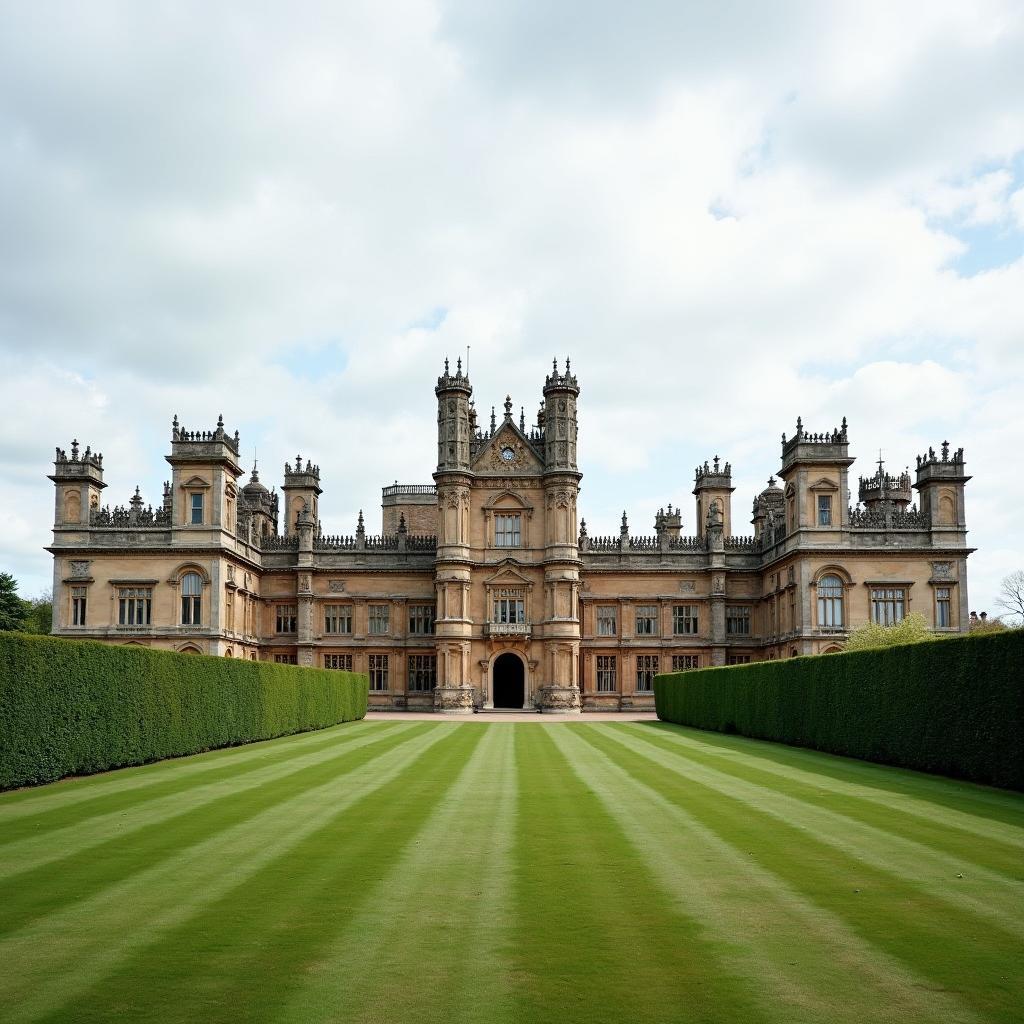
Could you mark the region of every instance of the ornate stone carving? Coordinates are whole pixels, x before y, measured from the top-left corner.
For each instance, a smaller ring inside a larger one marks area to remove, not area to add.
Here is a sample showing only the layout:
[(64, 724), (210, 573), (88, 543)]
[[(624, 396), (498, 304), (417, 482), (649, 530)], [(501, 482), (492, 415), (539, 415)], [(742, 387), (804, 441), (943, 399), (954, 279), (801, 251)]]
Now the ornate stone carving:
[(714, 575), (712, 582), (713, 593), (718, 594), (725, 594), (725, 575)]
[(679, 591), (686, 593), (692, 593), (696, 592), (696, 583), (691, 580), (685, 580), (679, 582)]
[(328, 591), (331, 593), (341, 593), (345, 591), (346, 584), (344, 580), (330, 580), (328, 583)]
[(934, 578), (943, 579), (951, 579), (953, 576), (953, 563), (949, 561), (936, 561), (931, 563), (933, 576)]
[(85, 560), (73, 560), (69, 562), (71, 576), (76, 577), (88, 577), (90, 562)]
[(434, 689), (434, 706), (436, 711), (452, 714), (472, 714), (474, 706), (474, 689), (469, 686), (443, 687), (439, 686)]
[(540, 704), (542, 712), (578, 713), (581, 709), (581, 696), (578, 687), (573, 686), (565, 687), (552, 685), (540, 688)]

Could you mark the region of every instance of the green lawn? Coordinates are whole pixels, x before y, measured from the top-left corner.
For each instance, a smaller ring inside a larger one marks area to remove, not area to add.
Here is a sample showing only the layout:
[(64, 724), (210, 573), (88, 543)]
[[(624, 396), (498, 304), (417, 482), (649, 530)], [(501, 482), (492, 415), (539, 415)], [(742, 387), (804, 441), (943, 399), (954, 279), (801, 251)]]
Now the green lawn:
[(785, 747), (653, 723), (547, 724), (368, 721), (0, 796), (0, 1021), (246, 1022), (614, 1022), (901, 1022), (1020, 1021), (1024, 1015), (1024, 797)]

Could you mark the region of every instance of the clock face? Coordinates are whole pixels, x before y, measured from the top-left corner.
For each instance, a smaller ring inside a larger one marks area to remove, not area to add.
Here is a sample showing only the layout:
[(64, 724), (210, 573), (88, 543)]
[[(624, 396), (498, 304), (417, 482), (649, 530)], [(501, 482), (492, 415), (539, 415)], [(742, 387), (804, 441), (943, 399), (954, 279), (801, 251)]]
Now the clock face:
[(500, 454), (503, 461), (507, 463), (512, 463), (515, 459), (515, 453), (514, 449), (508, 446), (504, 446), (501, 450)]

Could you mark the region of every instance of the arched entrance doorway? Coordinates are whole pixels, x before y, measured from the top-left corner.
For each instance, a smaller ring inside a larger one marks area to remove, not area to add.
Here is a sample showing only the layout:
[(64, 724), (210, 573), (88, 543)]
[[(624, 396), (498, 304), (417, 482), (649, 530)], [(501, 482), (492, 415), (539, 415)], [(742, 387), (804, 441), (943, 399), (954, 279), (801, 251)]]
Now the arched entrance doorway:
[(493, 665), (493, 708), (523, 709), (525, 696), (525, 675), (523, 661), (514, 653), (504, 653), (497, 658)]

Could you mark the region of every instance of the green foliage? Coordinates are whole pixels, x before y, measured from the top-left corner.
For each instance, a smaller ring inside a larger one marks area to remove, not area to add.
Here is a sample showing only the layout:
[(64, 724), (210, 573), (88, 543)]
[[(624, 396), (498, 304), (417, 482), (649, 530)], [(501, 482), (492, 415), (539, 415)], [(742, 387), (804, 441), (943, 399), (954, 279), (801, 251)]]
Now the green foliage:
[(872, 650), (660, 675), (655, 680), (656, 707), (661, 720), (764, 739), (1015, 789), (1024, 789), (1024, 631), (1007, 631), (995, 634), (949, 638), (940, 643), (915, 643)]
[(51, 596), (48, 592), (38, 597), (23, 601), (26, 612), (26, 617), (23, 628), (25, 632), (46, 635), (50, 634), (52, 627), (52, 601)]
[(875, 649), (934, 640), (939, 638), (931, 631), (925, 618), (921, 613), (911, 613), (898, 623), (888, 626), (870, 622), (851, 632), (844, 647), (847, 651)]
[(6, 572), (0, 572), (0, 630), (16, 631), (24, 629), (27, 613), (25, 602), (17, 595), (17, 582), (12, 575)]
[(50, 781), (72, 774), (83, 774), (316, 729), (365, 716), (369, 685), (366, 675), (151, 650), (140, 646), (114, 646), (91, 641), (35, 636), (23, 633), (0, 633), (0, 789)]

